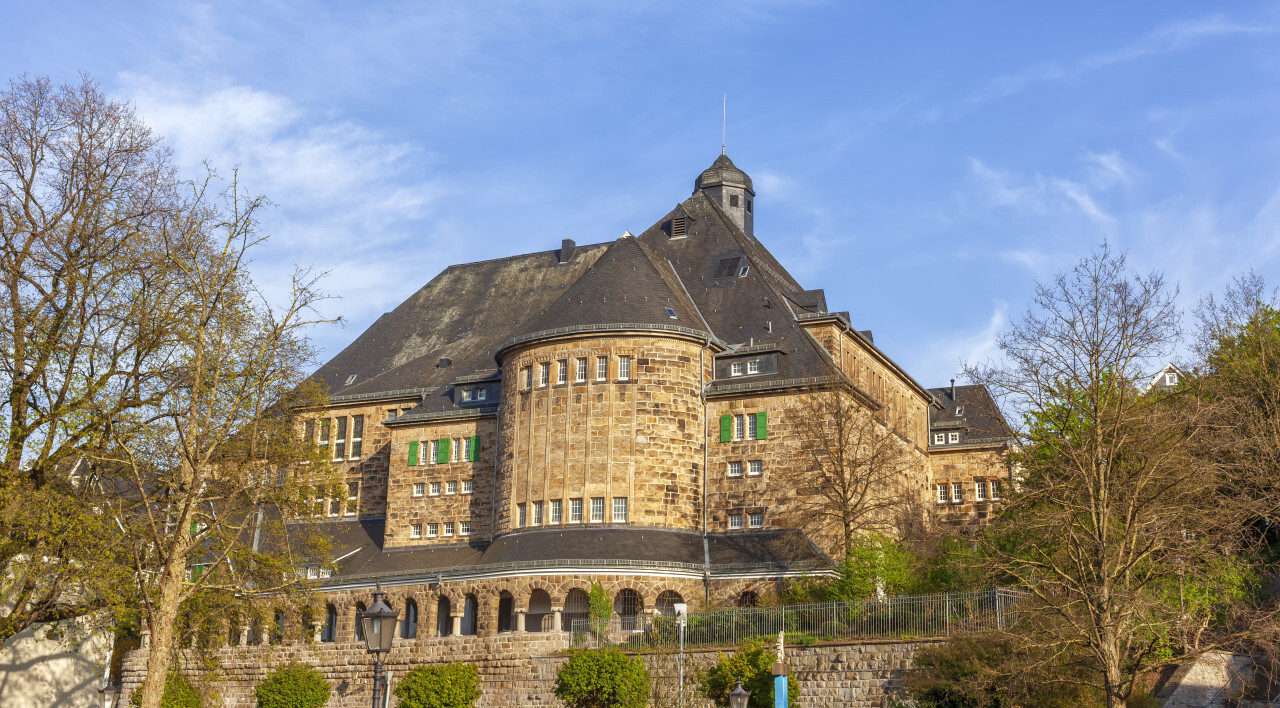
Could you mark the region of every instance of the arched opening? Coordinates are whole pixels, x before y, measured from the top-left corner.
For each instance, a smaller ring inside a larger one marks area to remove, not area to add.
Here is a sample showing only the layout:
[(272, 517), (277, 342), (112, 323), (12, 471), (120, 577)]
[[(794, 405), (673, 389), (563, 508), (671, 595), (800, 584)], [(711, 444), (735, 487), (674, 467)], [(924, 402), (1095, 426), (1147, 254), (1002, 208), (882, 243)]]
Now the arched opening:
[(758, 604), (758, 596), (756, 592), (751, 590), (746, 590), (739, 594), (736, 602), (736, 606), (742, 608), (756, 607)]
[(262, 619), (256, 612), (250, 620), (247, 638), (247, 644), (252, 645), (258, 645), (262, 643), (263, 634), (262, 631)]
[(230, 612), (228, 619), (227, 644), (230, 646), (239, 646), (241, 633), (243, 628), (241, 624), (241, 618), (239, 613), (234, 610)]
[(331, 604), (326, 605), (325, 619), (321, 631), (321, 642), (336, 642), (337, 609)]
[(528, 610), (526, 617), (525, 632), (541, 632), (550, 630), (549, 623), (552, 617), (551, 598), (545, 590), (535, 589), (530, 596)]
[(450, 635), (452, 627), (452, 622), (450, 614), (451, 608), (451, 603), (447, 597), (443, 596), (439, 598), (437, 605), (437, 622), (436, 633), (438, 637), (446, 637)]
[(640, 597), (636, 591), (629, 589), (622, 589), (615, 597), (613, 611), (619, 616), (622, 631), (635, 631), (640, 629), (639, 615), (644, 608)]
[(283, 609), (275, 609), (273, 613), (269, 643), (271, 644), (278, 645), (283, 643), (285, 617), (285, 613)]
[(464, 635), (477, 635), (478, 613), (478, 602), (476, 596), (471, 594), (465, 596), (464, 607), (464, 612), (461, 624), (461, 633)]
[(590, 604), (588, 595), (584, 590), (576, 588), (570, 590), (566, 595), (562, 617), (562, 628), (569, 631), (585, 631), (585, 626), (575, 627), (575, 622), (585, 623), (590, 617)]
[(676, 616), (675, 605), (684, 602), (682, 597), (678, 592), (668, 590), (659, 594), (656, 600), (655, 608), (660, 615), (672, 617)]
[(510, 593), (503, 591), (500, 596), (498, 606), (498, 614), (497, 618), (498, 632), (501, 633), (512, 631), (514, 607), (514, 601)]
[(363, 625), (361, 621), (361, 616), (366, 609), (364, 602), (357, 602), (355, 606), (354, 617), (354, 637), (355, 641), (365, 641)]
[(418, 607), (416, 603), (413, 599), (408, 599), (405, 605), (404, 616), (401, 622), (401, 637), (404, 639), (412, 639), (416, 638), (418, 622)]

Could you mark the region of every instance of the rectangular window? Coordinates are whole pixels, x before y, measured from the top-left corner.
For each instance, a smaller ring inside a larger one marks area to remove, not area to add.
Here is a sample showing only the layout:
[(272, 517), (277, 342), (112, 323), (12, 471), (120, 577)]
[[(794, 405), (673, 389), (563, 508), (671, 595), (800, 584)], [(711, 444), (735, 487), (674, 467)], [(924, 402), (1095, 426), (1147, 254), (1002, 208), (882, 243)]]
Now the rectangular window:
[(527, 512), (524, 502), (517, 505), (517, 527), (522, 528), (526, 526), (527, 520), (526, 514)]
[(422, 537), (422, 524), (411, 524), (411, 538), (418, 539)]
[(361, 457), (362, 451), (362, 443), (364, 416), (362, 415), (352, 416), (352, 434), (350, 452), (350, 459), (357, 459)]
[(487, 396), (487, 387), (483, 386), (480, 386), (475, 388), (475, 399), (480, 401), (486, 400)]
[(734, 431), (733, 440), (740, 441), (744, 439), (745, 431), (745, 424), (746, 416), (742, 415), (734, 415)]
[(613, 523), (627, 523), (628, 500), (624, 497), (613, 497), (612, 517)]
[(329, 515), (335, 517), (339, 515), (341, 510), (341, 500), (337, 498), (330, 499), (329, 510)]
[(567, 383), (568, 369), (568, 365), (567, 360), (561, 360), (557, 362), (557, 383), (562, 384)]
[(1171, 386), (1177, 385), (1178, 379), (1176, 373), (1165, 373), (1165, 381), (1166, 385)]
[(587, 375), (587, 358), (576, 358), (576, 382), (585, 382)]
[(359, 482), (347, 482), (347, 491), (346, 516), (356, 515), (359, 490)]
[(604, 381), (607, 379), (608, 363), (608, 356), (600, 356), (596, 358), (596, 381)]
[(590, 521), (593, 523), (599, 523), (604, 521), (604, 504), (605, 500), (601, 497), (591, 498), (591, 514)]
[(321, 420), (320, 428), (319, 445), (327, 450), (330, 438), (331, 422), (330, 418)]
[(763, 469), (763, 462), (760, 460), (749, 461), (749, 474), (752, 476), (761, 476)]
[(958, 432), (949, 432), (948, 435), (948, 443), (953, 444), (959, 443), (960, 436)]
[(434, 538), (438, 537), (438, 523), (429, 523), (427, 526), (427, 536), (430, 538)]
[(758, 439), (757, 430), (757, 425), (758, 419), (756, 415), (746, 415), (747, 433), (747, 439), (753, 440)]
[(430, 496), (440, 496), (440, 482), (431, 482), (430, 485)]
[(737, 461), (728, 463), (728, 477), (741, 477), (743, 473), (742, 467), (742, 463)]
[(987, 495), (986, 493), (987, 489), (987, 485), (986, 481), (981, 480), (975, 482), (975, 501), (986, 501)]
[(461, 521), (460, 524), (460, 535), (465, 537), (471, 535), (471, 521)]
[(954, 503), (959, 503), (963, 501), (962, 484), (957, 482), (952, 484), (952, 497), (951, 501)]
[(539, 376), (539, 385), (542, 387), (549, 385), (550, 371), (550, 363), (546, 362), (540, 363)]
[(532, 368), (530, 365), (523, 368), (522, 379), (524, 383), (524, 387), (527, 391), (533, 387)]
[(429, 459), (431, 464), (436, 464), (439, 462), (440, 444), (440, 440), (432, 440), (430, 443), (430, 452)]
[(413, 486), (413, 497), (421, 497), (425, 495), (425, 483), (415, 483)]
[(990, 495), (992, 500), (1000, 500), (1002, 491), (1002, 482), (998, 480), (992, 480), (990, 488)]
[(450, 455), (451, 453), (450, 461), (455, 463), (460, 461), (463, 448), (464, 439), (458, 438), (454, 438), (450, 446)]
[(936, 484), (937, 500), (938, 503), (947, 503), (947, 484)]
[(945, 443), (945, 433), (936, 433), (934, 436), (934, 444), (940, 445)]
[(446, 484), (446, 495), (453, 495), (457, 493), (457, 481), (447, 481)]
[(569, 523), (581, 523), (583, 520), (583, 500), (580, 498), (570, 500), (570, 512)]
[(454, 534), (454, 530), (455, 526), (454, 522), (445, 522), (443, 525), (443, 536), (448, 537), (452, 537)]
[(470, 401), (472, 397), (472, 388), (461, 388), (461, 400), (464, 402)]
[(749, 515), (749, 528), (762, 528), (763, 524), (763, 513), (753, 513)]
[(532, 503), (532, 525), (541, 527), (543, 518), (543, 503), (540, 501)]
[(742, 362), (735, 362), (730, 364), (730, 376), (740, 376), (744, 374), (744, 366)]
[(472, 493), (473, 489), (473, 480), (463, 480), (461, 483), (461, 494), (468, 494)]
[(342, 460), (346, 454), (347, 418), (344, 416), (336, 419), (336, 430), (334, 444), (334, 460)]
[(550, 508), (550, 523), (556, 525), (561, 524), (562, 520), (562, 500), (553, 500), (549, 502)]
[(631, 371), (632, 357), (628, 356), (619, 356), (618, 361), (618, 379), (627, 380), (631, 379)]
[(747, 363), (747, 374), (756, 374), (760, 373), (760, 360), (752, 360)]
[(315, 443), (316, 429), (315, 420), (308, 420), (304, 422), (304, 431), (303, 436), (306, 443), (310, 445)]
[(729, 528), (732, 530), (738, 530), (742, 528), (742, 514), (731, 514), (729, 517)]

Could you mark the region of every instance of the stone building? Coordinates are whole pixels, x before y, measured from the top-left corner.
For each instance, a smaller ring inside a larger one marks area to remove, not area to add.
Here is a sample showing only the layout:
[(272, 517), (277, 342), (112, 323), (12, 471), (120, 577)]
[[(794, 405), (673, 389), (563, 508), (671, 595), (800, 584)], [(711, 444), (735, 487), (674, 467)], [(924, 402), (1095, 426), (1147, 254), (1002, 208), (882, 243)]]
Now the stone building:
[(949, 387), (930, 389), (937, 404), (930, 409), (929, 455), (933, 477), (932, 490), (936, 522), (949, 526), (972, 527), (986, 521), (1004, 496), (1009, 474), (1006, 461), (1011, 433), (997, 406), (985, 386), (956, 386), (953, 379)]
[[(855, 329), (847, 312), (829, 312), (823, 291), (803, 288), (754, 234), (755, 195), (750, 177), (723, 154), (695, 180), (693, 193), (639, 235), (581, 247), (568, 238), (556, 249), (448, 267), (313, 374), (331, 392), (328, 407), (309, 418), (304, 432), (327, 451), (345, 479), (345, 494), (324, 502), (336, 547), (331, 564), (311, 569), (325, 603), (320, 642), (354, 641), (355, 617), (377, 582), (402, 614), (402, 638), (563, 631), (588, 614), (586, 592), (593, 581), (604, 585), (623, 624), (683, 601), (694, 605), (749, 604), (786, 578), (829, 567), (831, 549), (792, 510), (797, 485), (781, 481), (805, 463), (804, 431), (815, 424), (800, 405), (812, 392), (840, 386), (897, 431), (917, 461), (906, 492), (952, 521), (959, 509), (976, 518), (986, 514), (1007, 474), (1001, 435), (981, 429), (999, 418), (993, 407), (978, 426), (981, 388), (925, 389), (875, 345), (869, 333)], [(962, 497), (933, 504), (936, 485), (966, 484)]]

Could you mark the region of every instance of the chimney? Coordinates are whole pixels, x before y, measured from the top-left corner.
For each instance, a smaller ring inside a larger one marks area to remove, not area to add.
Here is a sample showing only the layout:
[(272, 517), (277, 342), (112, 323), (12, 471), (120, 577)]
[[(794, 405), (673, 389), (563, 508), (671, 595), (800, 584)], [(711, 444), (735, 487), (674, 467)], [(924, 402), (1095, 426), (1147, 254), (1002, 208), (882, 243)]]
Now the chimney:
[(955, 385), (955, 380), (953, 377), (950, 381), (950, 396), (953, 402), (957, 401), (956, 400)]
[(563, 264), (568, 263), (572, 257), (576, 248), (576, 245), (573, 239), (563, 239), (561, 248), (560, 248), (558, 256), (558, 263)]

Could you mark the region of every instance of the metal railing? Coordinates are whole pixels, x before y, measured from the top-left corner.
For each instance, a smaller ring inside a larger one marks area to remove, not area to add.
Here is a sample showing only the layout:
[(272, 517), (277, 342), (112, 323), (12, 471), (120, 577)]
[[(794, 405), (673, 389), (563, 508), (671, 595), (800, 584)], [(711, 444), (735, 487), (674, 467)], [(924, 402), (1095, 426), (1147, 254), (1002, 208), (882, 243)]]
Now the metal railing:
[[(869, 599), (860, 601), (718, 610), (688, 614), (684, 644), (685, 648), (733, 646), (750, 639), (774, 639), (779, 632), (786, 631), (789, 645), (848, 639), (913, 639), (946, 637), (953, 633), (1004, 628), (1011, 624), (1020, 593), (1005, 588), (985, 591)], [(572, 621), (571, 647), (594, 648), (612, 646), (638, 651), (674, 648), (680, 640), (675, 616), (641, 614), (637, 616)]]

